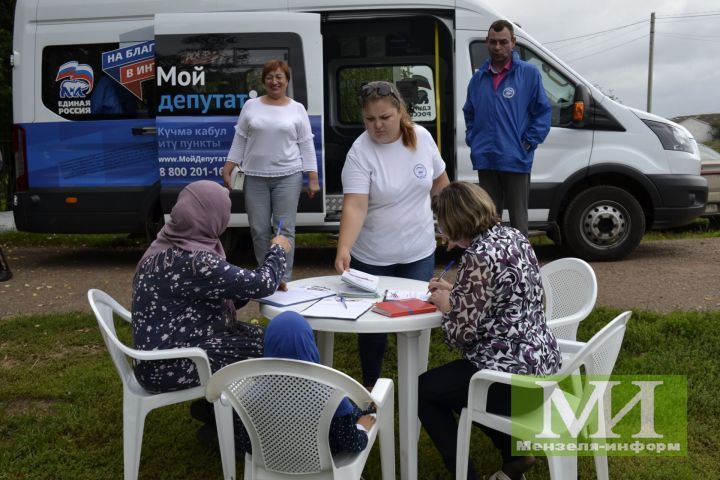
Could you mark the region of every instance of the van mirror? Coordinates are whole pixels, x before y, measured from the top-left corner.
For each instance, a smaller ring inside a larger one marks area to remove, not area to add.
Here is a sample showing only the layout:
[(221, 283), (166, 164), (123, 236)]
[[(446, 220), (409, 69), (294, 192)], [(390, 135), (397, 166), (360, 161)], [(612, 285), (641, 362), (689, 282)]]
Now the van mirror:
[(573, 126), (580, 128), (585, 126), (586, 112), (590, 105), (590, 94), (588, 88), (582, 84), (578, 84), (575, 89), (572, 112), (572, 118)]

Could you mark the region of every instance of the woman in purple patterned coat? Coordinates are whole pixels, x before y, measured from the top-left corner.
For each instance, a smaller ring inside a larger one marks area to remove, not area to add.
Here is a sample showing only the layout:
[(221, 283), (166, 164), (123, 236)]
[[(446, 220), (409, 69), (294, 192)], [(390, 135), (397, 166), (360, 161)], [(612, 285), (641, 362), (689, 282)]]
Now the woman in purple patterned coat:
[[(419, 380), (419, 418), (441, 454), (447, 468), (455, 474), (457, 423), (453, 414), (466, 406), (470, 379), (480, 368), (519, 374), (551, 375), (557, 372), (561, 364), (561, 357), (555, 337), (546, 324), (543, 302), (544, 295), (537, 258), (527, 238), (516, 229), (502, 225), (489, 195), (477, 185), (464, 182), (453, 182), (436, 197), (432, 205), (439, 227), (449, 241), (448, 248), (459, 247), (464, 249), (454, 286), (441, 278), (430, 280), (431, 300), (443, 314), (442, 330), (447, 344), (460, 350), (462, 358), (424, 373)], [(488, 478), (502, 480), (524, 478), (523, 473), (534, 464), (534, 457), (515, 457), (511, 455), (511, 437), (503, 433), (481, 426), (502, 454), (503, 468)], [(492, 384), (488, 397), (488, 411), (505, 415), (510, 415), (510, 387), (504, 384)], [(468, 479), (478, 479), (471, 462), (468, 471)]]

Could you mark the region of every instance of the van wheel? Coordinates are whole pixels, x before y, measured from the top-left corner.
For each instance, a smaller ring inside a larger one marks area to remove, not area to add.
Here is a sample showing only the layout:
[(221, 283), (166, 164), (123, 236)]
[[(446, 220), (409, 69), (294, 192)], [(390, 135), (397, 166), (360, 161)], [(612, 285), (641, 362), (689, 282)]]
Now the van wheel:
[(587, 260), (605, 261), (622, 259), (636, 248), (640, 242), (645, 231), (645, 218), (641, 205), (633, 195), (617, 187), (602, 185), (587, 189), (576, 196), (569, 204), (562, 222), (562, 231), (564, 243), (576, 255)]

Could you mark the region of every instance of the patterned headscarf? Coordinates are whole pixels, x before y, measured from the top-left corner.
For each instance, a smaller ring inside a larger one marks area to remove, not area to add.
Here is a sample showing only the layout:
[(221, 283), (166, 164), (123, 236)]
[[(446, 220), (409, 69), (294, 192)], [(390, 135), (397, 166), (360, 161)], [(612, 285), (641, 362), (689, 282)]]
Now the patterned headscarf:
[(172, 209), (169, 223), (165, 224), (143, 256), (140, 263), (146, 258), (173, 247), (194, 253), (203, 251), (215, 253), (223, 258), (227, 258), (219, 237), (225, 231), (230, 219), (231, 202), (228, 190), (215, 182), (207, 180), (201, 180), (189, 184), (180, 192), (176, 203)]
[[(286, 358), (316, 363), (320, 362), (319, 353), (314, 338), (312, 329), (305, 318), (297, 312), (286, 311), (273, 318), (269, 323), (264, 336), (264, 357)], [(353, 408), (348, 398), (344, 398), (339, 405), (334, 416), (344, 416), (353, 412)]]

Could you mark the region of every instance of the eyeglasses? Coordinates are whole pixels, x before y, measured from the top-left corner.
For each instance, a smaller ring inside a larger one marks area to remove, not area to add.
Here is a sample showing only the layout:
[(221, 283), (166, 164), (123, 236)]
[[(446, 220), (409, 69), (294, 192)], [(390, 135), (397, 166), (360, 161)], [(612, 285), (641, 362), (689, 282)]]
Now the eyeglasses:
[(397, 99), (397, 96), (394, 92), (391, 84), (384, 82), (380, 82), (374, 85), (370, 84), (365, 84), (361, 86), (360, 91), (360, 97), (365, 98), (375, 93), (382, 97), (391, 95)]

